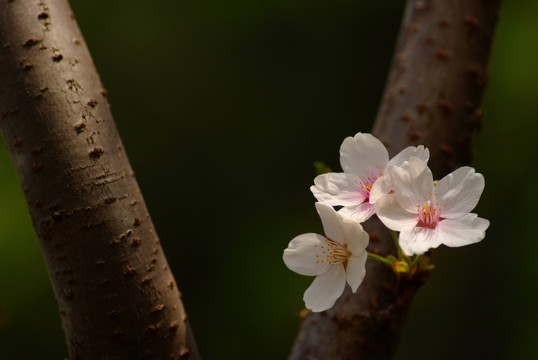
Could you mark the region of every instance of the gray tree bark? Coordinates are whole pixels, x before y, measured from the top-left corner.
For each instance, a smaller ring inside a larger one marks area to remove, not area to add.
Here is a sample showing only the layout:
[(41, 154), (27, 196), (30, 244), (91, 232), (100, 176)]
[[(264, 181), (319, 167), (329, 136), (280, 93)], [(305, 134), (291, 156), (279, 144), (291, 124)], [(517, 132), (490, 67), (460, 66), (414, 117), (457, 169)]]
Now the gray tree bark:
[[(429, 164), (435, 177), (439, 179), (456, 168), (469, 163), (472, 156), (472, 139), (479, 130), (482, 113), (480, 106), (487, 81), (487, 64), (501, 0), (408, 0), (389, 77), (374, 127), (373, 132), (387, 147), (391, 156), (408, 146), (422, 144), (430, 149), (431, 156)], [(351, 294), (349, 287), (333, 308), (321, 313), (309, 313), (305, 318), (289, 360), (325, 360), (390, 359), (395, 356), (405, 316), (414, 295), (428, 275), (422, 273), (410, 278), (397, 278), (392, 271), (382, 264), (370, 260), (367, 264), (367, 276), (356, 294)], [(369, 251), (385, 255), (396, 253), (390, 234), (375, 217), (364, 224), (371, 237)]]
[(0, 126), (26, 196), (32, 219), (39, 238), (58, 303), (71, 359), (199, 359), (174, 277), (168, 266), (158, 238), (112, 118), (106, 95), (67, 0), (0, 0)]

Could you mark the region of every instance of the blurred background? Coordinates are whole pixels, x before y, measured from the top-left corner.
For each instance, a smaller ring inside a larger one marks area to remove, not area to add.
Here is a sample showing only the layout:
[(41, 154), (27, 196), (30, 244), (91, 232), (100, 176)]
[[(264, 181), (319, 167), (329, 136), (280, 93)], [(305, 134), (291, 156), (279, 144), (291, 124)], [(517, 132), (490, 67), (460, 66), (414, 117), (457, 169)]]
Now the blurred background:
[[(300, 233), (322, 231), (309, 188), (315, 175), (313, 161), (320, 160), (339, 171), (338, 149), (344, 137), (370, 131), (384, 85), (403, 9), (404, 1), (237, 0), (151, 1), (70, 0), (108, 93), (114, 116), (183, 297), (203, 359), (286, 359), (297, 333), (303, 293), (313, 278), (299, 276), (285, 267), (280, 256), (291, 239)], [(490, 61), (491, 76), (484, 106), (486, 111), (482, 131), (476, 140), (474, 166), (485, 175), (487, 185), (477, 212), (492, 222), (484, 242), (460, 249), (441, 248), (433, 253), (437, 271), (417, 295), (408, 318), (397, 359), (528, 359), (535, 355), (538, 338), (538, 239), (535, 221), (538, 190), (536, 179), (538, 115), (538, 2), (514, 0), (504, 2)], [(6, 149), (0, 147), (0, 359), (62, 359), (67, 355), (57, 307), (23, 195)]]

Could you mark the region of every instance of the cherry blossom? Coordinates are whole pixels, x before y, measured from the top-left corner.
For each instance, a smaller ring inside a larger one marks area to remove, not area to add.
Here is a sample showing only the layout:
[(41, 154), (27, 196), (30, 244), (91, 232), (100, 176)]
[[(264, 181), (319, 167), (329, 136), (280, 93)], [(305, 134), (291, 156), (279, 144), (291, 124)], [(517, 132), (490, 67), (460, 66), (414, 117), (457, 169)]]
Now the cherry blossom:
[(375, 202), (376, 213), (380, 219), (388, 228), (400, 232), (399, 243), (403, 251), (408, 255), (420, 255), (431, 249), (443, 244), (450, 247), (459, 247), (481, 241), (485, 236), (485, 231), (489, 225), (489, 221), (479, 217), (474, 213), (470, 213), (476, 206), (483, 191), (485, 184), (483, 176), (470, 167), (462, 167), (447, 175), (434, 186), (433, 175), (425, 162), (418, 158), (412, 157), (400, 166), (391, 169), (391, 176), (394, 187), (394, 196), (385, 196)]
[(300, 274), (316, 277), (304, 294), (305, 306), (314, 312), (320, 312), (331, 308), (344, 291), (346, 281), (350, 286), (353, 292), (357, 290), (365, 275), (365, 264), (367, 257), (366, 249), (369, 239), (368, 235), (358, 223), (340, 215), (330, 206), (320, 203), (315, 204), (323, 225), (325, 236), (312, 233), (303, 234), (296, 237), (289, 243), (288, 248), (284, 250), (283, 259), (288, 268)]
[[(354, 137), (347, 137), (343, 142), (340, 149), (340, 162), (344, 173), (328, 173), (317, 176), (314, 181), (311, 191), (319, 202), (332, 206), (341, 206), (340, 213), (361, 222), (365, 221), (375, 213), (375, 209), (370, 197), (370, 192), (374, 184), (379, 178), (383, 177), (388, 166), (399, 166), (413, 156), (417, 157), (425, 161), (429, 159), (429, 151), (422, 146), (414, 147), (409, 147), (403, 150), (389, 161), (388, 153), (384, 145), (376, 138), (370, 134), (357, 133)], [(390, 181), (387, 186), (378, 189), (378, 199), (383, 195), (382, 191), (386, 189), (388, 193), (390, 189)]]

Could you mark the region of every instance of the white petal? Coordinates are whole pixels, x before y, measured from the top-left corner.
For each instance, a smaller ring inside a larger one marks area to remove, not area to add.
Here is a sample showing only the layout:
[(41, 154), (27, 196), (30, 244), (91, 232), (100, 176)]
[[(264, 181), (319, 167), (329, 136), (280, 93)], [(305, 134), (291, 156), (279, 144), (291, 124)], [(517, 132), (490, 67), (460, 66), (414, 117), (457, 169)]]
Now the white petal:
[(354, 137), (347, 137), (343, 142), (340, 149), (340, 162), (343, 170), (347, 173), (359, 175), (367, 175), (369, 171), (376, 171), (377, 175), (379, 168), (382, 172), (388, 164), (388, 153), (384, 145), (376, 138), (370, 134), (357, 133)]
[(485, 236), (485, 231), (489, 226), (489, 221), (485, 219), (477, 217), (477, 214), (472, 213), (464, 216), (464, 217), (457, 219), (446, 219), (440, 222), (437, 227), (439, 228), (441, 242), (445, 245), (451, 247), (458, 247), (480, 242)]
[(358, 256), (351, 256), (348, 261), (346, 269), (346, 279), (352, 290), (354, 294), (357, 289), (362, 282), (365, 276), (366, 272), (365, 265), (367, 258), (367, 252), (363, 250), (363, 253)]
[(343, 218), (338, 214), (334, 208), (328, 205), (321, 203), (317, 202), (315, 205), (321, 219), (325, 234), (327, 237), (341, 244), (345, 243), (343, 230), (342, 225)]
[(325, 273), (316, 277), (311, 285), (305, 292), (303, 298), (306, 308), (307, 308), (314, 312), (320, 312), (328, 309), (332, 307), (336, 301), (342, 294), (345, 287), (346, 280), (346, 276), (343, 264), (331, 265), (331, 268)]
[(406, 148), (396, 155), (389, 161), (389, 165), (400, 166), (406, 161), (407, 161), (412, 157), (416, 157), (427, 163), (429, 159), (429, 150), (422, 145), (417, 146), (419, 147), (410, 146)]
[(382, 198), (375, 203), (376, 213), (378, 217), (390, 230), (401, 231), (407, 228), (413, 227), (417, 224), (418, 220), (417, 214), (404, 210), (396, 200), (395, 196), (391, 195)]
[(419, 202), (430, 198), (430, 197), (433, 192), (433, 177), (431, 172), (425, 162), (413, 156), (400, 167), (395, 167), (391, 173), (395, 186), (395, 195), (398, 202), (404, 209), (410, 212), (416, 212)]
[(344, 234), (348, 250), (354, 255), (358, 255), (364, 252), (369, 242), (369, 235), (358, 222), (346, 220), (343, 223)]
[(458, 169), (441, 179), (435, 188), (438, 195), (437, 198), (439, 202), (443, 203), (444, 207), (442, 216), (446, 218), (458, 218), (472, 211), (477, 204), (482, 193), (485, 185), (484, 177), (480, 173), (476, 173), (473, 168), (465, 166)]
[(283, 258), (284, 262), (289, 269), (302, 275), (314, 276), (324, 273), (328, 270), (330, 265), (326, 263), (319, 263), (316, 256), (319, 252), (320, 247), (325, 244), (325, 237), (312, 233), (300, 235), (291, 240), (287, 249), (284, 250)]
[(399, 243), (404, 253), (410, 256), (413, 255), (419, 255), (423, 254), (430, 249), (438, 247), (441, 243), (441, 238), (439, 228), (434, 229), (419, 227), (412, 227), (414, 228), (407, 229), (401, 232), (399, 236)]
[(385, 175), (375, 181), (370, 192), (369, 196), (369, 200), (370, 204), (373, 204), (380, 199), (388, 194), (394, 190), (394, 182), (392, 177), (390, 173), (393, 168), (394, 167), (390, 166), (385, 170)]
[(363, 222), (367, 220), (375, 213), (375, 209), (374, 205), (367, 202), (365, 202), (355, 206), (346, 206), (339, 210), (338, 213), (357, 222)]
[(315, 185), (310, 188), (317, 200), (328, 205), (337, 206), (352, 206), (360, 204), (366, 199), (363, 194), (357, 190), (357, 185), (355, 182), (356, 176), (351, 174), (341, 173), (327, 173), (317, 176), (314, 180)]

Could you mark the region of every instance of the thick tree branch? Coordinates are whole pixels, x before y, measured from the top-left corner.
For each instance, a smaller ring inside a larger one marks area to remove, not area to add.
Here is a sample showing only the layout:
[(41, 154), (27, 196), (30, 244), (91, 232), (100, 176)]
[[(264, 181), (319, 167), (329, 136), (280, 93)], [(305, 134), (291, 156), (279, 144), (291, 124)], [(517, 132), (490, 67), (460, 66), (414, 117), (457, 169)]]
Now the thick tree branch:
[(22, 1), (2, 0), (0, 4), (0, 112), (0, 126), (24, 190), (54, 288), (65, 330), (71, 359), (198, 359), (174, 278), (169, 268), (148, 212), (114, 124), (101, 83), (67, 0)]
[[(437, 179), (454, 169), (470, 162), (472, 138), (479, 129), (482, 112), (480, 106), (487, 81), (487, 64), (500, 1), (472, 0), (447, 1), (443, 0), (410, 0), (407, 5), (389, 78), (373, 131), (387, 146), (391, 155), (410, 145), (425, 144), (431, 151), (430, 167)], [(423, 273), (410, 279), (397, 278), (389, 268), (370, 260), (367, 265), (367, 276), (355, 295), (348, 289), (332, 309), (321, 313), (311, 313), (306, 316), (291, 355), (290, 360), (314, 360), (389, 359), (395, 355), (404, 319), (413, 296), (425, 279)], [(396, 253), (391, 238), (376, 218), (365, 223), (365, 229), (371, 233), (370, 251), (383, 254)]]

